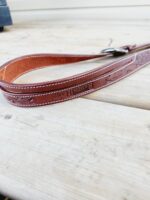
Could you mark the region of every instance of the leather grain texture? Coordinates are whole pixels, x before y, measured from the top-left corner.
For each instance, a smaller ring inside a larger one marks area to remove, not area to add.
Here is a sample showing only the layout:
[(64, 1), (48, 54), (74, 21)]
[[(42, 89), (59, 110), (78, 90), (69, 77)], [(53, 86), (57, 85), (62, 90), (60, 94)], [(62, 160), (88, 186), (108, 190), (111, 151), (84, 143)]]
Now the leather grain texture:
[(126, 77), (150, 63), (150, 44), (139, 45), (141, 46), (133, 45), (129, 45), (121, 47), (122, 49), (126, 49), (129, 55), (121, 56), (111, 63), (83, 73), (76, 75), (53, 81), (44, 82), (31, 84), (17, 84), (13, 83), (14, 80), (23, 74), (28, 72), (34, 70), (47, 66), (59, 65), (78, 62), (96, 58), (107, 58), (117, 54), (116, 52), (112, 53), (103, 53), (95, 55), (80, 55), (58, 54), (37, 54), (24, 56), (10, 61), (1, 66), (0, 71), (0, 86), (2, 91), (8, 102), (16, 106), (27, 107), (41, 106), (51, 104), (57, 103), (83, 96), (115, 83), (120, 80)]

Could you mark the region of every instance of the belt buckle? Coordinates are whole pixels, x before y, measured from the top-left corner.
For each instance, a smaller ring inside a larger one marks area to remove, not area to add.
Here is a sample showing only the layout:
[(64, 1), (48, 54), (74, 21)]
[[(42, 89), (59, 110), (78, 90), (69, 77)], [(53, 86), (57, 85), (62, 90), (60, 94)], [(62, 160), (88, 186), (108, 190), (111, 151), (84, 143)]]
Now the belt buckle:
[(130, 50), (121, 47), (119, 48), (107, 48), (102, 50), (101, 53), (111, 54), (115, 57), (120, 56), (122, 56), (128, 53), (129, 51)]

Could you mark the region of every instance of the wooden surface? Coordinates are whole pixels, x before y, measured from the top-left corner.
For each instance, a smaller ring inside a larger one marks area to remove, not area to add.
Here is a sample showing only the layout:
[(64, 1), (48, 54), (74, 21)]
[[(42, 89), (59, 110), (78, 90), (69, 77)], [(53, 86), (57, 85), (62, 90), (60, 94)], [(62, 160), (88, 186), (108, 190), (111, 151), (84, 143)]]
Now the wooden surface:
[[(92, 94), (85, 97), (59, 104), (37, 108), (24, 109), (11, 106), (5, 100), (0, 94), (0, 191), (14, 198), (24, 200), (135, 200), (150, 200), (150, 147), (149, 143), (150, 139), (150, 65), (135, 74), (109, 87)], [(141, 43), (149, 41), (149, 34), (150, 30), (149, 21), (144, 19), (139, 21), (135, 20), (103, 20), (97, 13), (86, 15), (86, 12), (76, 10), (74, 11), (50, 11), (22, 12), (13, 13), (15, 25), (0, 35), (0, 52), (1, 56), (0, 63), (1, 64), (10, 59), (24, 54), (44, 52), (73, 53), (97, 53), (103, 48), (110, 46), (119, 46), (130, 43)], [(46, 80), (63, 77), (96, 67), (105, 62), (97, 59), (94, 63), (88, 62), (84, 62), (78, 64), (46, 69), (26, 75), (16, 82), (32, 82)]]
[[(47, 9), (66, 8), (83, 8), (100, 7), (98, 8), (104, 7), (102, 8), (109, 7), (118, 7), (127, 6), (125, 7), (134, 6), (150, 6), (150, 4), (149, 0), (109, 0), (81, 0), (83, 1), (77, 0), (54, 0), (56, 1), (50, 0), (12, 0), (8, 0), (8, 2), (10, 5), (12, 10), (29, 10), (34, 9), (32, 10), (41, 9)], [(142, 13), (141, 11), (140, 14)]]

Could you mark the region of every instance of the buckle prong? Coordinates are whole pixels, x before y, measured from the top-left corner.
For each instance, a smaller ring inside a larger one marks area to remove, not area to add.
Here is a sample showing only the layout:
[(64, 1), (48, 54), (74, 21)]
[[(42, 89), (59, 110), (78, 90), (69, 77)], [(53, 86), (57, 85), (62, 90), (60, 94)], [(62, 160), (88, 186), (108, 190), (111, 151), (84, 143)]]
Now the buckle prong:
[(101, 53), (105, 53), (112, 54), (115, 58), (117, 56), (121, 56), (126, 54), (130, 51), (127, 49), (123, 48), (119, 47), (121, 48), (107, 48), (102, 50)]

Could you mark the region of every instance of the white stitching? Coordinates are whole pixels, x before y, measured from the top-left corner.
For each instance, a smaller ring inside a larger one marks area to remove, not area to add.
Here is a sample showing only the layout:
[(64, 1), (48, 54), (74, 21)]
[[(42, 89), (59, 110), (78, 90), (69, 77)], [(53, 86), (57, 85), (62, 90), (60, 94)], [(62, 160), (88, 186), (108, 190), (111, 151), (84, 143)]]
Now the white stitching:
[[(78, 97), (88, 94), (92, 92), (94, 92), (107, 86), (111, 85), (116, 82), (130, 75), (131, 74), (132, 74), (136, 71), (137, 71), (146, 65), (147, 63), (140, 66), (124, 76), (123, 76), (118, 79), (103, 86), (97, 87), (99, 88), (89, 90), (85, 92), (75, 95), (71, 97), (66, 98), (61, 100), (54, 101), (50, 101), (45, 103), (37, 104), (36, 103), (28, 105), (21, 105), (18, 103), (14, 103), (10, 102), (10, 104), (15, 105), (21, 107), (31, 107), (40, 106), (52, 104), (62, 102), (73, 99), (77, 97)], [(132, 63), (136, 61), (137, 54), (135, 54), (134, 61), (133, 59)], [(131, 63), (127, 65), (127, 66), (131, 64)]]
[[(10, 102), (10, 104), (14, 105), (18, 106), (17, 105), (21, 107), (32, 107), (46, 105), (57, 103), (62, 102), (73, 99), (77, 97), (80, 97), (81, 95), (85, 95), (92, 92), (93, 91), (89, 90), (88, 91), (75, 95), (74, 96), (59, 100), (55, 101), (50, 101), (45, 103), (37, 104), (23, 105), (18, 104), (20, 103), (14, 103)], [(93, 90), (95, 91), (94, 88)]]
[[(52, 55), (53, 56), (61, 57), (63, 55), (69, 57), (69, 56), (74, 57), (80, 57), (80, 55), (76, 55), (70, 54), (44, 54), (40, 55), (40, 54), (35, 55), (33, 54), (34, 55), (24, 56), (23, 56), (19, 58), (13, 59), (13, 60), (8, 62), (6, 66), (5, 64), (1, 66), (3, 67), (1, 68), (6, 67), (7, 67), (14, 62), (17, 62), (23, 59), (33, 58), (37, 58), (41, 57), (46, 56), (48, 57)], [(42, 87), (48, 86), (49, 85), (41, 86), (28, 86), (24, 87), (16, 86), (9, 85), (5, 85), (5, 87), (9, 88), (22, 89), (26, 89)], [(87, 60), (93, 59), (95, 58), (87, 58)], [(89, 55), (81, 55), (82, 56), (91, 56)], [(40, 66), (39, 68), (41, 68)], [(29, 71), (31, 71), (30, 69)]]
[[(80, 75), (80, 77), (75, 77), (71, 79), (64, 81), (55, 83), (51, 83), (44, 85), (27, 86), (23, 87), (19, 86), (5, 85), (5, 87), (10, 88), (19, 89), (17, 90), (21, 89), (25, 89), (23, 90), (30, 89), (34, 89), (32, 88), (36, 89), (50, 86), (63, 85), (61, 84), (67, 83), (73, 81), (80, 80), (80, 79), (85, 77), (89, 75), (89, 76), (94, 75), (98, 71), (102, 69), (102, 67), (97, 69), (96, 69), (91, 72), (87, 72), (86, 74)], [(129, 59), (133, 57), (133, 55), (129, 57), (121, 60), (121, 59), (117, 62), (114, 62), (109, 65), (105, 67), (105, 69), (111, 66), (120, 62), (121, 61), (121, 62), (125, 60), (125, 59)]]
[[(18, 105), (20, 107), (30, 107), (41, 106), (53, 104), (62, 102), (73, 99), (77, 97), (80, 97), (87, 94), (92, 93), (92, 92), (91, 90), (89, 90), (87, 91), (74, 96), (64, 99), (56, 101), (52, 101), (44, 103), (38, 104), (26, 105), (22, 105), (10, 103), (13, 105), (17, 105), (16, 106)], [(99, 88), (95, 89), (92, 90), (94, 90), (93, 92), (95, 92), (100, 89), (102, 89), (106, 87), (107, 86), (111, 85), (116, 82), (117, 82), (126, 77), (127, 77), (132, 74), (136, 71), (137, 71), (143, 67), (144, 65), (145, 67), (145, 64), (135, 70), (127, 74), (119, 79), (116, 80), (101, 87), (101, 85)]]
[[(24, 96), (20, 94), (16, 95), (15, 93), (15, 95), (11, 93), (11, 94), (7, 92), (4, 91), (4, 93), (8, 94), (6, 95), (8, 96), (19, 97), (17, 96), (26, 97), (30, 97), (28, 98), (35, 97), (44, 96), (58, 93), (66, 91), (69, 89), (72, 89), (77, 88), (86, 84), (88, 84), (92, 82), (94, 82), (107, 77), (113, 73), (109, 73), (108, 74), (92, 80), (88, 81), (84, 83), (80, 84), (79, 85), (68, 88), (62, 89), (57, 91), (47, 92), (43, 94), (39, 94), (25, 95)], [(126, 65), (125, 65), (121, 68), (120, 68), (114, 72), (115, 73), (120, 71), (125, 68), (129, 65), (131, 65), (131, 63), (135, 62), (136, 54), (133, 61), (132, 59), (132, 62)]]
[(122, 79), (123, 78), (124, 78), (133, 73), (135, 71), (130, 72), (132, 73), (126, 74), (126, 76), (122, 77), (121, 78), (116, 80), (116, 81), (111, 82), (103, 86), (101, 86), (96, 89), (92, 89), (82, 93), (75, 95), (71, 97), (66, 98), (61, 100), (54, 101), (50, 101), (45, 103), (37, 104), (36, 103), (27, 105), (21, 105), (18, 103), (14, 103), (10, 102), (10, 104), (15, 105), (21, 107), (31, 107), (40, 106), (53, 104), (62, 102), (73, 99), (77, 97), (80, 97), (90, 93), (95, 92), (100, 89), (105, 88), (107, 86), (111, 85), (116, 82)]
[[(103, 88), (116, 82), (122, 79), (123, 78), (124, 78), (131, 74), (135, 71), (137, 71), (135, 70), (133, 71), (128, 74), (126, 74), (126, 76), (121, 77), (118, 79), (103, 86), (97, 87), (99, 88), (89, 90), (78, 94), (76, 95), (72, 95), (74, 96), (63, 99), (54, 101), (50, 101), (45, 103), (37, 104), (33, 103), (35, 104), (24, 105), (20, 105), (19, 103), (15, 103), (9, 102), (13, 105), (19, 106), (22, 107), (32, 107), (45, 105), (57, 103), (73, 99), (77, 97), (79, 97), (93, 92)], [(47, 94), (35, 95), (38, 96), (42, 96), (52, 94), (52, 93), (46, 93)], [(60, 92), (65, 91), (63, 90), (54, 92), (53, 93)], [(20, 96), (23, 97), (34, 97), (32, 96)], [(133, 63), (136, 59), (136, 54), (133, 61)], [(102, 77), (101, 78), (94, 80), (95, 81), (101, 79)], [(91, 83), (89, 82), (93, 82), (91, 81), (86, 83), (86, 84)], [(137, 68), (137, 70), (140, 69), (142, 66), (139, 68)], [(124, 66), (121, 70), (124, 69), (125, 68)], [(131, 64), (131, 63), (127, 65), (125, 66), (127, 66)], [(115, 71), (117, 72), (120, 71), (120, 70)], [(13, 96), (16, 97), (18, 96)], [(105, 78), (104, 76), (103, 78)], [(77, 85), (76, 87), (78, 87)], [(74, 86), (73, 88), (75, 88)], [(66, 90), (68, 89), (64, 89)], [(10, 96), (12, 96), (11, 94)], [(9, 94), (8, 95), (9, 97)]]

